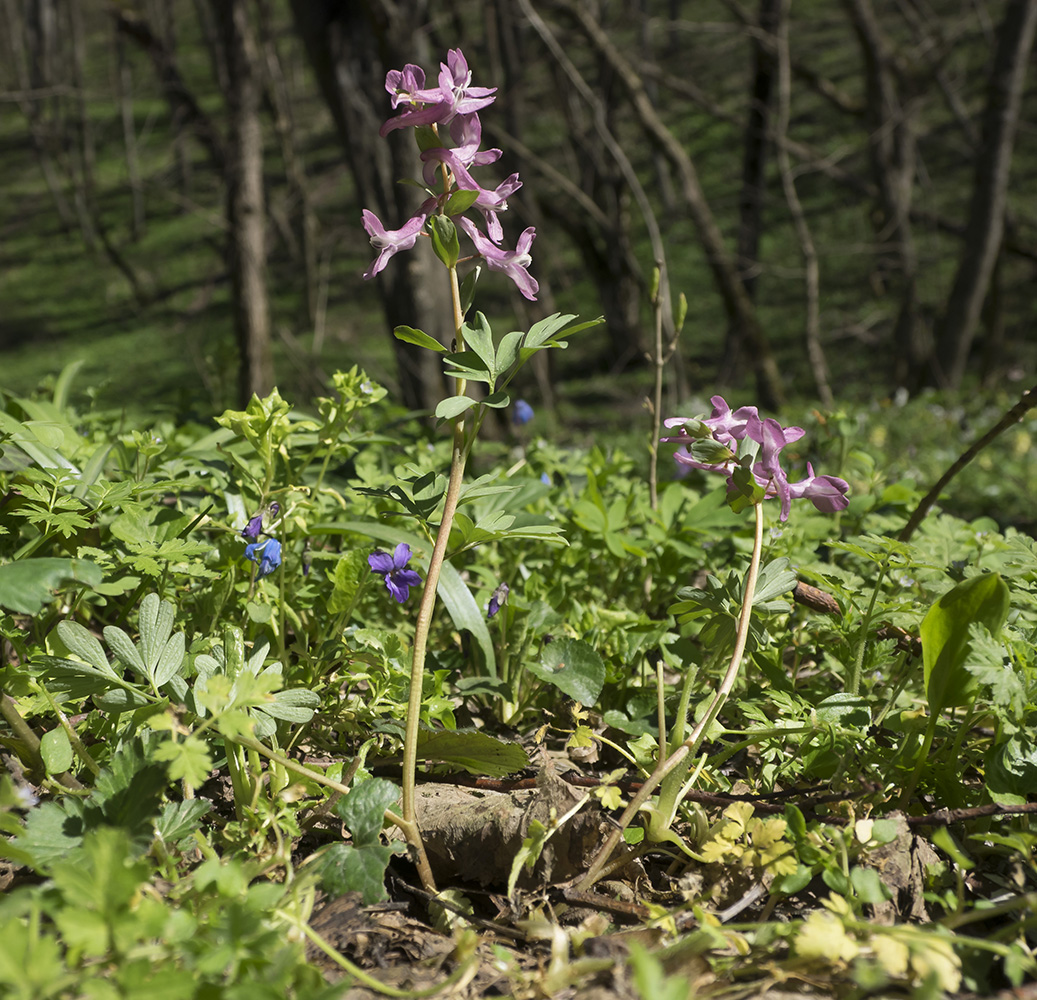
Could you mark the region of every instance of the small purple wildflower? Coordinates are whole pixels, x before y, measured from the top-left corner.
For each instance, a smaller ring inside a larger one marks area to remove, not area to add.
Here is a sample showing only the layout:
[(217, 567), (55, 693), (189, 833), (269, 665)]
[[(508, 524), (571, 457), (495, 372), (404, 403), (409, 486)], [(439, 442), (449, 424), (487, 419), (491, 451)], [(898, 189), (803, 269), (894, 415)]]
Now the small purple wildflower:
[(275, 501), (269, 504), (251, 517), (241, 532), (241, 536), (252, 541), (256, 541), (262, 532), (265, 517), (275, 518), (280, 510), (280, 505)]
[(535, 415), (532, 407), (525, 399), (517, 399), (514, 405), (512, 415), (512, 422), (517, 426), (522, 426), (532, 421)]
[(506, 582), (501, 582), (493, 592), (490, 599), (487, 610), (487, 618), (493, 618), (507, 601), (510, 592), (510, 588)]
[(397, 252), (413, 248), (425, 222), (427, 213), (420, 213), (410, 219), (398, 230), (386, 230), (375, 214), (367, 209), (363, 209), (364, 227), (368, 232), (372, 246), (380, 252), (364, 276), (365, 280), (372, 278), (385, 268), (388, 262)]
[[(685, 418), (671, 418), (665, 421), (666, 428), (680, 427), (678, 435), (660, 438), (664, 442), (675, 442), (689, 446), (675, 454), (675, 460), (682, 466), (726, 474), (730, 483), (734, 467), (739, 464), (737, 452), (741, 443), (747, 441), (755, 444), (755, 459), (751, 471), (758, 485), (764, 489), (766, 497), (777, 496), (781, 502), (780, 521), (787, 521), (792, 499), (808, 498), (819, 511), (830, 513), (845, 509), (848, 505), (847, 494), (849, 487), (845, 480), (830, 476), (815, 476), (809, 463), (807, 478), (796, 483), (789, 483), (780, 461), (780, 453), (785, 446), (798, 440), (805, 434), (803, 428), (792, 426), (784, 427), (774, 418), (761, 419), (756, 407), (746, 406), (732, 412), (726, 401), (720, 395), (712, 397), (713, 409), (711, 416), (701, 421)], [(711, 461), (703, 461), (693, 456), (692, 445), (712, 441), (716, 449), (716, 456), (710, 455)], [(696, 424), (705, 428), (708, 434), (688, 430)]]
[(539, 287), (537, 281), (527, 272), (532, 260), (529, 250), (536, 235), (534, 227), (529, 227), (520, 235), (514, 251), (506, 251), (482, 234), (470, 220), (461, 216), (458, 221), (460, 227), (472, 240), (479, 255), (483, 257), (488, 268), (505, 274), (512, 279), (523, 296), (531, 301), (535, 301)]
[(257, 579), (261, 579), (275, 571), (282, 563), (282, 550), (280, 542), (272, 537), (263, 542), (253, 542), (246, 546), (244, 554), (247, 559), (257, 563)]
[(396, 548), (393, 555), (378, 549), (368, 557), (369, 566), (373, 572), (384, 576), (386, 586), (397, 602), (402, 604), (409, 596), (410, 587), (421, 585), (422, 580), (417, 572), (406, 567), (412, 555), (410, 547), (407, 543), (399, 543)]

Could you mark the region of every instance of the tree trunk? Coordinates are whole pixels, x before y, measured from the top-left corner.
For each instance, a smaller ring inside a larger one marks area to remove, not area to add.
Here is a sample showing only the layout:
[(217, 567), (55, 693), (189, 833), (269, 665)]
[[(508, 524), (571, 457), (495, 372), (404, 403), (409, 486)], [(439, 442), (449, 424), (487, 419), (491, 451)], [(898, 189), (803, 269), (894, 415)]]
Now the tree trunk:
[(135, 122), (133, 111), (133, 88), (131, 68), (126, 54), (124, 35), (113, 25), (116, 66), (115, 74), (116, 78), (117, 100), (122, 128), (127, 174), (131, 195), (132, 214), (131, 219), (131, 238), (135, 243), (143, 237), (146, 226), (144, 202), (137, 151)]
[[(802, 204), (797, 192), (787, 145), (779, 142), (777, 156), (784, 190), (804, 262), (806, 307), (805, 346), (819, 399), (823, 406), (831, 409), (834, 403), (826, 361), (821, 343), (820, 326), (820, 267), (818, 255)], [(790, 118), (791, 80), (789, 41), (789, 7), (791, 0), (778, 0), (774, 27), (778, 56), (778, 110), (775, 130), (778, 136), (784, 137), (787, 133)]]
[[(758, 33), (750, 34), (753, 69), (748, 112), (743, 141), (742, 180), (739, 198), (739, 223), (737, 241), (737, 257), (739, 276), (750, 300), (755, 300), (755, 287), (759, 264), (758, 258), (766, 183), (766, 166), (771, 99), (777, 68), (774, 46), (765, 43)], [(728, 323), (719, 377), (720, 384), (730, 384), (742, 362), (744, 332), (738, 323)], [(760, 31), (773, 35), (776, 26), (780, 0), (760, 0), (758, 22)]]
[(932, 349), (928, 333), (917, 315), (917, 281), (918, 261), (910, 215), (915, 176), (916, 142), (913, 125), (915, 97), (901, 93), (907, 84), (907, 75), (899, 66), (889, 43), (883, 34), (870, 0), (847, 0), (848, 12), (859, 41), (864, 64), (867, 101), (866, 120), (870, 130), (869, 149), (873, 176), (878, 189), (881, 212), (877, 243), (892, 248), (892, 259), (880, 259), (879, 266), (889, 274), (882, 277), (898, 287), (901, 301), (893, 331), (894, 355), (894, 376), (898, 384), (913, 390), (920, 386)]
[(265, 61), (268, 98), (275, 131), (278, 137), (289, 195), (304, 277), (304, 301), (306, 322), (312, 328), (316, 320), (317, 304), (317, 220), (312, 208), (305, 166), (297, 151), (297, 140), (290, 96), (278, 49), (268, 0), (258, 0), (260, 36)]
[(937, 353), (933, 360), (933, 372), (938, 384), (946, 388), (959, 388), (966, 370), (970, 350), (999, 251), (1004, 229), (1009, 174), (1028, 60), (1037, 27), (1037, 0), (1009, 0), (998, 34), (989, 95), (983, 121), (982, 136), (966, 230), (965, 245), (937, 337)]
[(241, 405), (246, 405), (252, 395), (267, 395), (274, 383), (266, 280), (265, 217), (263, 185), (263, 145), (259, 114), (261, 91), (258, 78), (256, 45), (249, 22), (246, 0), (213, 0), (227, 71), (228, 90), (226, 96), (229, 114), (229, 138), (225, 173), (228, 232), (228, 249), (235, 331), (239, 350), (239, 394)]
[[(581, 7), (570, 0), (556, 0), (557, 4), (575, 17), (596, 49), (606, 58), (629, 95), (637, 120), (649, 141), (656, 146), (674, 167), (679, 190), (699, 239), (730, 322), (740, 325), (753, 352), (758, 401), (764, 408), (777, 409), (785, 402), (782, 381), (767, 338), (738, 274), (737, 264), (725, 246), (722, 234), (703, 191), (694, 162), (663, 122), (647, 97), (642, 78), (616, 48), (599, 24)], [(668, 299), (668, 291), (662, 293)]]

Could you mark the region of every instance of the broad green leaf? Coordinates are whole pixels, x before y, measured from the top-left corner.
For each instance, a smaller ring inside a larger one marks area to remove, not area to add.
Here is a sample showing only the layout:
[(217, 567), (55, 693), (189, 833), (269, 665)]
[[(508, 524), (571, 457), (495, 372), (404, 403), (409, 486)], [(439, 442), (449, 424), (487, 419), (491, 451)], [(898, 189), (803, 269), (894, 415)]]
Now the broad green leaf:
[(490, 776), (504, 776), (515, 772), (529, 765), (529, 759), (524, 749), (518, 744), (504, 742), (482, 732), (460, 732), (444, 730), (433, 732), (421, 730), (418, 739), (418, 759), (437, 761), (459, 766), (474, 773)]
[(473, 323), (463, 325), (462, 331), (466, 353), (471, 351), (482, 363), (482, 368), (491, 373), (495, 373), (495, 352), (490, 324), (483, 313), (477, 312)]
[(920, 635), (922, 643), (925, 689), (931, 712), (937, 714), (946, 708), (969, 704), (979, 688), (976, 679), (964, 667), (970, 648), (969, 627), (973, 624), (981, 624), (997, 639), (1008, 614), (1010, 597), (1009, 590), (999, 574), (986, 574), (963, 581), (938, 599), (932, 606), (921, 624)]
[(263, 705), (261, 710), (272, 717), (277, 719), (295, 724), (302, 724), (309, 722), (320, 703), (320, 698), (315, 692), (301, 688), (279, 691), (275, 693), (273, 702)]
[(100, 567), (87, 560), (55, 557), (42, 557), (25, 559), (0, 566), (0, 606), (20, 614), (33, 615), (39, 614), (53, 599), (53, 591), (74, 583), (91, 588), (101, 584), (103, 577)]
[(175, 609), (171, 602), (161, 600), (156, 593), (149, 593), (141, 602), (138, 624), (142, 657), (149, 672), (153, 671), (159, 662), (171, 634), (175, 615)]
[(73, 761), (73, 753), (69, 738), (63, 727), (59, 726), (44, 734), (40, 741), (40, 752), (47, 770), (48, 774), (59, 774), (69, 770)]
[(866, 699), (846, 692), (838, 692), (823, 699), (816, 707), (816, 715), (819, 722), (847, 729), (866, 730), (871, 724), (871, 711)]
[(446, 352), (448, 348), (437, 340), (421, 330), (404, 325), (399, 325), (393, 331), (395, 339), (437, 352)]
[(336, 804), (335, 809), (336, 813), (350, 831), (355, 846), (359, 847), (378, 843), (381, 830), (384, 824), (384, 812), (396, 803), (400, 795), (400, 791), (392, 782), (379, 778), (372, 778), (354, 785), (347, 796)]
[(143, 679), (148, 676), (147, 668), (137, 647), (122, 629), (112, 626), (106, 626), (103, 632), (105, 640), (110, 648), (124, 665), (134, 670), (139, 677)]
[(583, 705), (590, 706), (595, 704), (603, 686), (606, 672), (605, 665), (598, 653), (587, 643), (582, 640), (562, 638), (546, 644), (539, 660), (531, 660), (526, 665), (526, 669), (535, 676), (552, 684), (569, 697)]
[(477, 401), (473, 397), (453, 395), (441, 400), (436, 408), (435, 415), (437, 419), (449, 420), (455, 419), (470, 408), (476, 405)]
[(185, 658), (185, 634), (181, 632), (171, 636), (162, 650), (158, 660), (153, 669), (151, 678), (154, 685), (157, 689), (167, 683), (171, 678), (179, 673)]
[(862, 902), (876, 905), (887, 901), (890, 897), (890, 893), (876, 869), (856, 866), (851, 869), (850, 876), (850, 881), (858, 899)]
[(335, 844), (324, 854), (321, 869), (322, 885), (331, 896), (339, 896), (351, 891), (360, 892), (364, 906), (372, 905), (387, 898), (384, 886), (385, 870), (392, 855), (397, 852), (396, 847), (377, 844), (368, 844), (361, 848), (343, 844)]
[(479, 191), (458, 189), (452, 192), (446, 203), (445, 210), (447, 215), (454, 216), (462, 214), (471, 207), (480, 195)]
[(797, 583), (797, 576), (790, 568), (790, 560), (786, 557), (781, 557), (766, 564), (760, 571), (753, 602), (754, 606), (765, 604), (784, 594), (791, 592)]
[(68, 649), (103, 674), (114, 679), (117, 675), (111, 667), (101, 644), (86, 628), (77, 622), (67, 620), (58, 623), (57, 628), (58, 636)]
[(371, 572), (364, 552), (359, 549), (353, 549), (341, 557), (336, 563), (333, 571), (330, 575), (333, 585), (333, 590), (327, 601), (328, 612), (334, 615), (340, 614), (351, 607), (362, 579)]

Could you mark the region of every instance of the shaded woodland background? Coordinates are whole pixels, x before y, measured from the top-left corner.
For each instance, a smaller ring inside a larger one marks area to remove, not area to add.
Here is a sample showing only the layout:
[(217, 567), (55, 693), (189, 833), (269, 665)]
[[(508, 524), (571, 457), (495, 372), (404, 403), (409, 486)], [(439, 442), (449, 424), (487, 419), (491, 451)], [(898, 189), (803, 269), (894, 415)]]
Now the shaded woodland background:
[[(503, 220), (509, 245), (528, 224), (537, 226), (533, 271), (542, 287), (538, 303), (527, 303), (501, 278), (484, 280), (477, 304), (493, 321), (524, 326), (555, 310), (605, 316), (607, 325), (542, 372), (533, 391), (548, 406), (594, 376), (624, 387), (637, 385), (655, 336), (648, 292), (653, 262), (662, 260), (670, 291), (688, 295), (689, 315), (670, 369), (670, 396), (735, 387), (771, 409), (793, 396), (832, 402), (930, 387), (954, 390), (1021, 380), (1035, 368), (1032, 292), (1037, 256), (1037, 97), (1032, 66), (1037, 0), (757, 0), (599, 0), (338, 0), (168, 0), (91, 4), (70, 0), (0, 0), (0, 354), (5, 387), (25, 391), (75, 357), (99, 400), (192, 415), (234, 406), (276, 384), (300, 400), (321, 391), (327, 371), (360, 362), (413, 409), (430, 408), (443, 390), (435, 359), (390, 337), (392, 326), (406, 322), (449, 343), (447, 288), (431, 252), (402, 255), (371, 285), (360, 279), (371, 255), (359, 210), (370, 206), (390, 228), (403, 224), (422, 193), (396, 180), (419, 175), (411, 135), (377, 136), (390, 111), (384, 72), (415, 61), (433, 77), (448, 48), (462, 46), (479, 85), (498, 86), (498, 102), (482, 114), (485, 144), (502, 147), (500, 179), (517, 169), (525, 182)], [(664, 340), (672, 340), (673, 310), (663, 309)]]

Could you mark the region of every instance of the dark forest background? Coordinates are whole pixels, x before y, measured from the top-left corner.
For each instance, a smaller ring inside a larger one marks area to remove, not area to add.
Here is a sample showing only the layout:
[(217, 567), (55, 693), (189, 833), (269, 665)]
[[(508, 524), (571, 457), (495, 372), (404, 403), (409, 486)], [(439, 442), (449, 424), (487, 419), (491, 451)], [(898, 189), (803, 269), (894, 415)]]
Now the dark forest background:
[[(329, 372), (359, 362), (411, 409), (432, 407), (442, 391), (438, 370), (389, 331), (404, 322), (449, 342), (447, 291), (431, 252), (400, 255), (373, 284), (360, 279), (372, 255), (359, 215), (368, 206), (391, 228), (401, 225), (422, 193), (397, 179), (419, 176), (411, 135), (377, 136), (390, 111), (384, 72), (414, 61), (433, 79), (448, 48), (463, 48), (478, 85), (498, 87), (498, 102), (482, 113), (485, 144), (501, 147), (500, 178), (517, 169), (525, 182), (504, 219), (509, 246), (526, 225), (537, 226), (533, 271), (541, 286), (539, 302), (527, 303), (504, 278), (483, 279), (478, 306), (495, 322), (524, 326), (554, 310), (604, 316), (607, 323), (537, 374), (527, 393), (544, 405), (642, 398), (654, 336), (649, 291), (653, 264), (661, 260), (671, 293), (687, 295), (689, 313), (667, 376), (669, 399), (727, 389), (770, 409), (794, 398), (832, 403), (908, 391), (1004, 386), (1033, 374), (1035, 355), (1032, 297), (1037, 256), (1037, 92), (1032, 65), (1037, 0), (654, 0), (397, 0), (149, 0), (107, 4), (70, 0), (0, 0), (0, 357), (2, 388), (23, 393), (81, 358), (80, 383), (104, 404), (184, 416), (208, 415), (274, 386), (300, 403), (322, 390)], [(667, 343), (674, 310), (662, 310)]]

